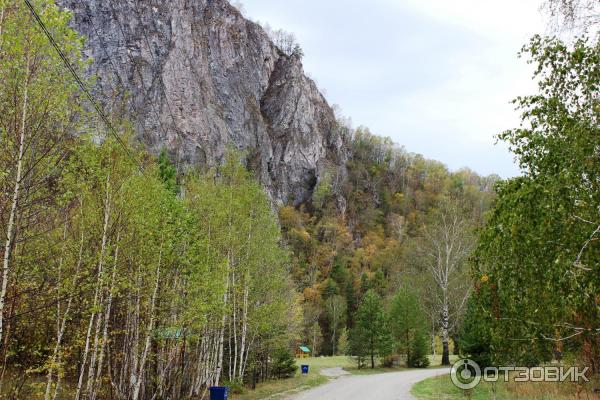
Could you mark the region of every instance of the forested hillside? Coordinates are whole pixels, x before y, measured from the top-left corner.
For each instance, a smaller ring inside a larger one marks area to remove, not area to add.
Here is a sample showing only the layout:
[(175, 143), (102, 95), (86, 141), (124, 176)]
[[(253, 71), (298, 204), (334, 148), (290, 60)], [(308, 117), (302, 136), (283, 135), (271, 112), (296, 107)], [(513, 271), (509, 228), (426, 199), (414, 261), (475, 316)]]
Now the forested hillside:
[[(464, 241), (466, 247), (472, 246), (475, 230), (481, 223), (494, 198), (494, 184), (499, 178), (495, 176), (481, 177), (467, 169), (451, 173), (443, 164), (409, 153), (389, 140), (372, 134), (366, 128), (359, 128), (352, 133), (351, 150), (347, 180), (341, 182), (331, 170), (317, 187), (311, 203), (300, 207), (287, 206), (280, 209), (279, 214), (284, 238), (293, 251), (292, 275), (299, 291), (303, 292), (304, 308), (304, 324), (303, 339), (309, 342), (318, 354), (332, 354), (334, 346), (346, 329), (353, 328), (353, 316), (367, 291), (372, 288), (385, 299), (403, 286), (409, 286), (420, 293), (420, 297), (430, 316), (429, 330), (435, 335), (441, 327), (439, 323), (444, 299), (434, 297), (443, 290), (433, 279), (438, 260), (431, 259), (432, 247), (443, 241)], [(462, 300), (469, 292), (468, 271), (465, 264), (467, 253), (447, 255), (461, 257), (448, 282), (449, 296), (446, 302), (452, 320), (447, 328), (456, 327), (462, 313)], [(331, 310), (338, 302), (343, 310), (339, 316)], [(451, 227), (445, 223), (456, 223), (455, 228), (445, 234), (444, 230)]]

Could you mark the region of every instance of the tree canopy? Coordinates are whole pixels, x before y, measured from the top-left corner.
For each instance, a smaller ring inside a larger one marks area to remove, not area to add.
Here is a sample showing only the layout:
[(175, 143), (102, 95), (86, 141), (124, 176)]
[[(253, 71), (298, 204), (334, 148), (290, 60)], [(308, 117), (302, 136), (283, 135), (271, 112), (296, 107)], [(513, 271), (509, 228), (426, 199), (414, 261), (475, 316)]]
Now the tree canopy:
[(523, 50), (535, 65), (539, 89), (538, 94), (516, 98), (515, 103), (522, 113), (523, 126), (503, 133), (500, 137), (509, 143), (524, 171), (524, 175), (499, 184), (497, 203), (479, 240), (475, 261), (476, 274), (484, 278), (489, 288), (488, 312), (494, 319), (492, 343), (499, 355), (510, 360), (524, 360), (532, 363), (552, 357), (551, 349), (569, 344), (577, 347), (586, 365), (598, 365), (598, 346), (599, 294), (597, 236), (600, 231), (598, 217), (599, 198), (597, 137), (600, 133), (599, 117), (600, 45), (580, 39), (571, 47), (557, 40), (535, 37)]

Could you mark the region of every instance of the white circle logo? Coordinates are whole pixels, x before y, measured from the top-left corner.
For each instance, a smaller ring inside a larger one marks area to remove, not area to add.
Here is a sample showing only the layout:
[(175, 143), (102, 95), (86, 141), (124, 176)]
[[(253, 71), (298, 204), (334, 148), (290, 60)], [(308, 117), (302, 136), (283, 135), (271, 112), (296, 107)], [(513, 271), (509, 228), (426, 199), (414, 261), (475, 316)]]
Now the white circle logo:
[(462, 359), (455, 362), (453, 365), (450, 373), (453, 384), (458, 388), (467, 390), (476, 387), (480, 382), (482, 378), (481, 369), (475, 361), (468, 359)]

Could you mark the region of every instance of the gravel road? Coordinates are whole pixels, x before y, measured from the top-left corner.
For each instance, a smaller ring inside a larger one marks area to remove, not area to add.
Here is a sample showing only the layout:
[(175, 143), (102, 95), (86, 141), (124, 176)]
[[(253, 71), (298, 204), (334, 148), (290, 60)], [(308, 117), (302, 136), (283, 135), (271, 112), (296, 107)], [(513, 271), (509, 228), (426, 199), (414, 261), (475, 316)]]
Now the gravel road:
[(300, 393), (288, 398), (288, 400), (413, 400), (414, 398), (410, 393), (411, 388), (415, 383), (430, 377), (446, 374), (450, 372), (450, 368), (442, 368), (440, 369), (419, 369), (368, 375), (350, 375), (342, 376), (323, 385), (305, 392)]

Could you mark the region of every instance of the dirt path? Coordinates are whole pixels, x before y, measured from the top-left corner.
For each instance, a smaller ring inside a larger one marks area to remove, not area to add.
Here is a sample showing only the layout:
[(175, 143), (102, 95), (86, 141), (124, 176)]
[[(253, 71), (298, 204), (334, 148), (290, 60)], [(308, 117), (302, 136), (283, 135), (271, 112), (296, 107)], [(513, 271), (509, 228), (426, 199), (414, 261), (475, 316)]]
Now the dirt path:
[(343, 376), (326, 384), (310, 390), (287, 398), (289, 400), (413, 400), (414, 398), (410, 393), (412, 386), (416, 383), (427, 378), (450, 373), (449, 367), (440, 369), (418, 369), (370, 375), (361, 375)]

